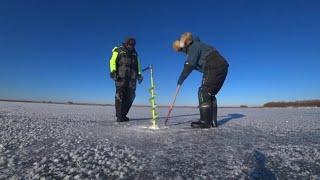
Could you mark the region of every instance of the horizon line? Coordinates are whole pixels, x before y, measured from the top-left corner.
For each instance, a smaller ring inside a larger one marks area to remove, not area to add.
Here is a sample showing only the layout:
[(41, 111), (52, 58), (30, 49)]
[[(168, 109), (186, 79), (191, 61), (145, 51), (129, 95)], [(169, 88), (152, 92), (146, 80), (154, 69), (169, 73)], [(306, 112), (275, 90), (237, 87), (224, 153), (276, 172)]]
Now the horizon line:
[[(59, 101), (41, 100), (34, 100), (16, 99), (0, 99), (0, 102), (17, 102), (32, 103), (36, 103), (53, 104), (57, 104), (76, 105), (86, 105), (103, 106), (114, 106), (114, 103), (96, 103), (82, 102), (64, 101)], [(244, 108), (248, 107), (253, 108), (260, 108), (264, 106), (251, 106), (241, 105), (239, 106), (221, 106), (218, 108)], [(175, 107), (192, 108), (198, 108), (198, 106), (196, 105), (175, 105)], [(150, 107), (150, 105), (148, 104), (134, 104), (133, 107)], [(170, 107), (170, 105), (157, 105), (157, 107)], [(242, 106), (244, 107), (241, 107)]]

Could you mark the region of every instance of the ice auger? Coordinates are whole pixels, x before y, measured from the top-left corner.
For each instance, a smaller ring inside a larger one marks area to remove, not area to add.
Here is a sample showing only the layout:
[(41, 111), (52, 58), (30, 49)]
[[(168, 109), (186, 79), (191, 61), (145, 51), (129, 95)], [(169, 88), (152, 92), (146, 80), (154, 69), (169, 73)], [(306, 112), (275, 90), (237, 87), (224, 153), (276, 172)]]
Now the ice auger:
[(149, 88), (149, 92), (151, 96), (149, 99), (149, 101), (151, 105), (151, 110), (150, 110), (152, 118), (151, 123), (152, 121), (152, 128), (157, 128), (158, 126), (158, 115), (156, 111), (156, 108), (157, 106), (155, 102), (155, 86), (153, 74), (153, 67), (151, 64), (149, 67), (145, 68), (141, 71), (145, 72), (144, 71), (150, 70), (150, 77), (151, 87)]

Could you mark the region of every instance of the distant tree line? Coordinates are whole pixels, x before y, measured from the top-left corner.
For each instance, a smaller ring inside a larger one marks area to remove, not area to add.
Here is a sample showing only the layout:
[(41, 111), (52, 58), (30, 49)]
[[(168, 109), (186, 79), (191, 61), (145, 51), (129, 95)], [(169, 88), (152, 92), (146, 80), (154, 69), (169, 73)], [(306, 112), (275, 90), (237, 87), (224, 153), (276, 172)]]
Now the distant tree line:
[(263, 106), (266, 107), (320, 107), (320, 100), (305, 100), (301, 101), (287, 102), (269, 102), (264, 104)]

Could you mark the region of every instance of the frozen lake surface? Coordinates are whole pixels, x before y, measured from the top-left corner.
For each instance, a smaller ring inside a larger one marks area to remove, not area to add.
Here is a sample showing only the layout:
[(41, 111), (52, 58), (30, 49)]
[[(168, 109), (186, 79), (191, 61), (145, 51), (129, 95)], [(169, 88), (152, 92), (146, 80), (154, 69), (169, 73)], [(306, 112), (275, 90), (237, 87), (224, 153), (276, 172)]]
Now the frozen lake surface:
[(168, 126), (164, 127), (164, 118), (167, 112), (167, 108), (158, 108), (160, 130), (147, 129), (151, 125), (149, 108), (143, 107), (133, 107), (129, 114), (131, 122), (117, 123), (114, 116), (114, 107), (108, 106), (65, 105), (51, 104), (7, 102), (0, 102), (0, 179), (45, 179), (191, 179), (320, 179), (320, 108), (222, 108), (218, 110), (219, 129), (190, 129), (190, 122), (198, 120), (199, 114), (197, 108), (175, 108)]

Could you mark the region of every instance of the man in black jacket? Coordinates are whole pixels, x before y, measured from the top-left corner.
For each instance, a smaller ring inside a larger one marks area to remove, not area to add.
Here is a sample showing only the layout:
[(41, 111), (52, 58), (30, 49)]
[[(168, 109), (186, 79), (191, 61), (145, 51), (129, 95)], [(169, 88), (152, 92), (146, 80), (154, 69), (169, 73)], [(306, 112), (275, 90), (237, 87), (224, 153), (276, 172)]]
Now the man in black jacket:
[(115, 104), (116, 113), (117, 121), (120, 122), (129, 121), (127, 115), (132, 105), (135, 98), (136, 84), (137, 79), (140, 85), (143, 79), (141, 69), (140, 61), (137, 53), (135, 49), (136, 40), (131, 37), (125, 39), (125, 41), (122, 46), (117, 47), (113, 48), (112, 52), (112, 56), (110, 60), (110, 76), (115, 82), (116, 87)]
[(194, 69), (202, 73), (203, 73), (202, 83), (198, 91), (200, 117), (199, 121), (191, 123), (191, 127), (196, 128), (209, 128), (213, 126), (218, 127), (217, 118), (217, 101), (215, 96), (221, 88), (224, 82), (228, 72), (228, 68), (229, 64), (220, 54), (215, 48), (204, 43), (200, 42), (199, 38), (193, 36), (191, 33), (187, 32), (187, 33), (182, 34), (180, 40), (176, 40), (173, 44), (173, 48), (178, 52), (183, 52), (187, 54), (187, 60), (185, 61), (184, 68), (178, 80), (178, 85), (182, 85), (184, 81), (188, 76)]

